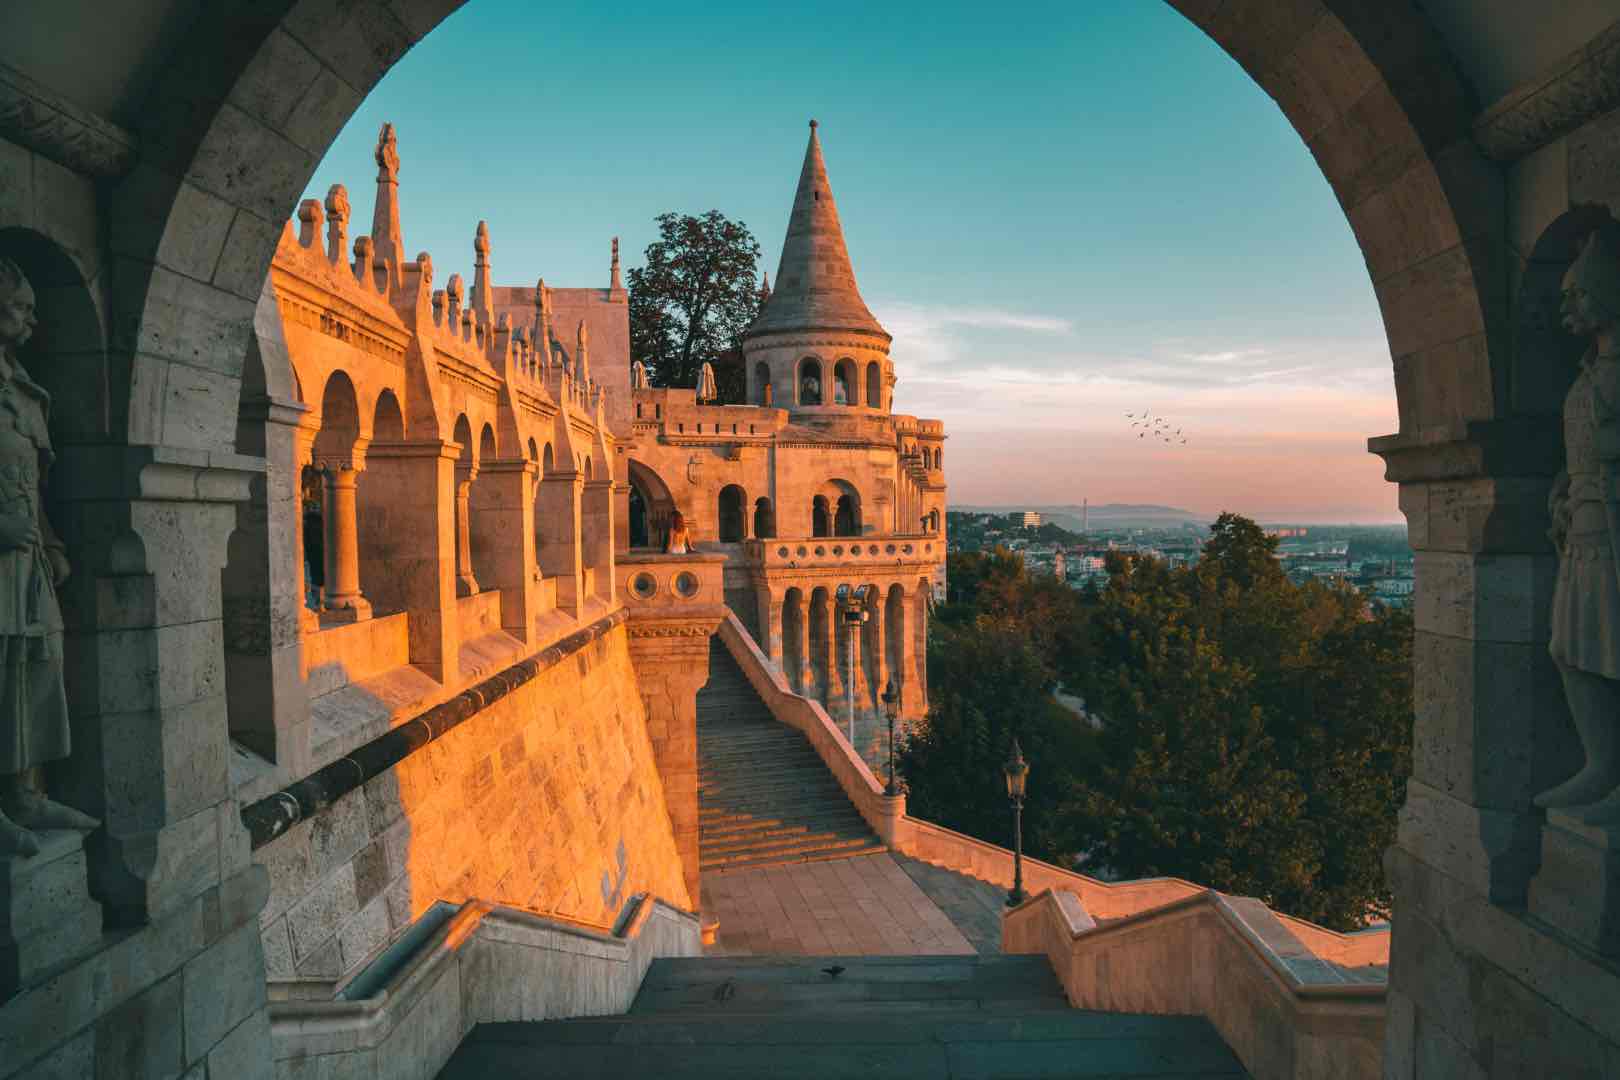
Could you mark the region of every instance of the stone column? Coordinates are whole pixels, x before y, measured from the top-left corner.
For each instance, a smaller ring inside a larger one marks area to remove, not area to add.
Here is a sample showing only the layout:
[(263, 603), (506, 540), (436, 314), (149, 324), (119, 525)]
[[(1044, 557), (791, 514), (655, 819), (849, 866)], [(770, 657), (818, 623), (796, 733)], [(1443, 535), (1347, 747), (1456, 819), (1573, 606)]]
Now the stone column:
[(532, 642), (539, 590), (535, 537), (530, 525), (534, 515), (536, 463), (525, 459), (485, 461), (480, 465), (480, 479), (470, 496), (469, 515), (474, 523), (468, 529), (482, 538), (481, 554), (487, 577), (483, 585), (500, 591), (502, 628), (520, 641)]
[(800, 693), (809, 696), (813, 696), (815, 681), (814, 672), (811, 665), (810, 639), (810, 603), (808, 595), (804, 595), (798, 606), (796, 614), (796, 626), (795, 659), (798, 671), (798, 677), (793, 688)]
[(702, 905), (699, 866), (698, 749), (696, 725), (696, 694), (708, 679), (710, 636), (724, 615), (723, 609), (704, 606), (675, 617), (645, 617), (633, 611), (628, 627), (630, 654), (646, 715), (647, 725), (688, 890), (694, 907)]
[(841, 621), (834, 589), (831, 585), (828, 590), (828, 601), (825, 606), (826, 694), (823, 704), (830, 714), (843, 697), (845, 649), (841, 646)]
[[(319, 631), (319, 614), (306, 602), (305, 537), (302, 491), (304, 468), (313, 464), (313, 446), (319, 430), (319, 417), (312, 414), (307, 409), (297, 423), (293, 437), (294, 452), (292, 469), (295, 567), (299, 590), (298, 622), (304, 634), (311, 634)], [(316, 596), (316, 604), (324, 603), (324, 596)]]
[(760, 627), (764, 640), (757, 642), (769, 660), (785, 673), (783, 639), (783, 617), (784, 607), (783, 598), (768, 588), (758, 589), (760, 615)]
[(539, 540), (538, 559), (542, 573), (556, 582), (556, 604), (558, 609), (575, 618), (579, 618), (584, 602), (583, 569), (581, 532), (583, 475), (571, 468), (555, 469), (541, 479), (535, 516)]
[(238, 447), (267, 461), (265, 477), (252, 481), (250, 500), (238, 507), (236, 529), (221, 582), (227, 700), (231, 735), (262, 757), (299, 777), (308, 772), (309, 722), (307, 693), (302, 668), (300, 628), (316, 618), (306, 607), (300, 487), (302, 464), (307, 458), (310, 442), (304, 437), (309, 409), (295, 401), (266, 397), (244, 400), (238, 416)]
[(585, 483), (581, 499), (582, 519), (582, 563), (595, 571), (595, 597), (610, 606), (615, 602), (616, 590), (614, 567), (615, 503), (617, 496), (613, 482), (609, 479), (594, 479)]
[(456, 489), (455, 502), (457, 596), (475, 596), (480, 590), (473, 572), (470, 541), (470, 509), (471, 487), (478, 474), (478, 466), (474, 464), (458, 464), (456, 468)]
[(371, 617), (371, 605), (363, 596), (360, 588), (356, 493), (357, 478), (360, 470), (350, 463), (329, 464), (323, 468), (325, 507), (323, 515), (326, 534), (325, 552), (327, 588), (324, 609), (328, 617), (347, 622), (359, 621)]
[(455, 558), (456, 527), (455, 488), (456, 450), (448, 442), (432, 441), (373, 444), (367, 452), (366, 495), (358, 524), (360, 564), (371, 587), (371, 601), (384, 610), (407, 612), (409, 661), (443, 683), (455, 682), (459, 669), (459, 629), (457, 620)]

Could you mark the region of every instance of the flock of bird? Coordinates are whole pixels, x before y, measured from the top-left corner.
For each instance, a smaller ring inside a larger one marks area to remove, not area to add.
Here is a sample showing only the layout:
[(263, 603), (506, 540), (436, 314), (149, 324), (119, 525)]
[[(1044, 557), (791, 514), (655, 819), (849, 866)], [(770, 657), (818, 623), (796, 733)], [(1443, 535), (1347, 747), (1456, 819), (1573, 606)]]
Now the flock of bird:
[(1172, 428), (1166, 419), (1151, 416), (1150, 411), (1145, 411), (1139, 416), (1133, 413), (1125, 413), (1126, 417), (1131, 419), (1133, 428), (1140, 427), (1145, 429), (1138, 433), (1138, 439), (1145, 438), (1147, 434), (1154, 434), (1156, 439), (1170, 445), (1185, 445), (1188, 441), (1180, 427)]

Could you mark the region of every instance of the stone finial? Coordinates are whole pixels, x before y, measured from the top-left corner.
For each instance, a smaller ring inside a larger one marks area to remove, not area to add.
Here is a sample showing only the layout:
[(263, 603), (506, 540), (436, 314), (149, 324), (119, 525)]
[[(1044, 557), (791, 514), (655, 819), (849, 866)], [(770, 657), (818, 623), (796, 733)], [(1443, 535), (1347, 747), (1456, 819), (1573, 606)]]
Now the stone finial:
[(390, 277), (396, 279), (404, 260), (404, 253), (401, 219), (398, 198), (398, 183), (399, 161), (395, 128), (391, 123), (384, 123), (379, 134), (375, 157), (378, 167), (376, 200), (371, 234), (373, 238), (377, 258), (389, 267)]
[(621, 276), (620, 249), (620, 239), (616, 236), (612, 238), (611, 249), (610, 291), (615, 292), (623, 291)]
[(581, 319), (578, 323), (576, 334), (576, 359), (575, 368), (578, 378), (582, 381), (589, 381), (589, 362), (588, 357), (589, 341), (588, 328), (585, 320)]
[(493, 323), (493, 300), (489, 254), (491, 247), (487, 222), (481, 220), (478, 224), (474, 239), (475, 269), (469, 307), (481, 330), (487, 328)]
[(369, 235), (363, 235), (355, 238), (353, 246), (353, 271), (357, 280), (363, 284), (371, 284), (374, 246), (372, 239)]
[(431, 287), (433, 279), (433, 265), (431, 256), (428, 252), (424, 251), (418, 254), (416, 261), (421, 279), (423, 288)]
[(297, 215), (300, 222), (299, 245), (307, 249), (318, 243), (321, 227), (324, 222), (324, 216), (320, 202), (314, 199), (304, 199), (299, 206)]
[(498, 317), (496, 324), (496, 331), (501, 332), (510, 333), (512, 329), (510, 315), (503, 311)]
[(379, 169), (377, 181), (397, 183), (400, 163), (397, 146), (397, 135), (393, 123), (385, 122), (381, 127), (374, 156)]
[(350, 215), (350, 204), (346, 188), (340, 184), (335, 184), (330, 187), (325, 200), (325, 208), (327, 219), (327, 259), (334, 265), (342, 263), (348, 254), (348, 223)]
[(476, 229), (474, 242), (475, 258), (475, 265), (487, 265), (487, 258), (490, 251), (489, 229), (486, 221), (480, 220)]
[(446, 299), (446, 292), (441, 289), (433, 292), (431, 298), (433, 321), (436, 326), (444, 326), (444, 311)]
[(762, 307), (770, 298), (771, 292), (770, 281), (768, 271), (765, 271), (762, 276), (762, 281), (758, 293), (758, 302)]
[(453, 330), (459, 329), (462, 319), (462, 306), (464, 295), (464, 283), (460, 274), (452, 274), (447, 282), (446, 295), (448, 304), (447, 311), (448, 326)]
[(809, 127), (813, 132), (818, 126), (818, 121), (813, 118), (809, 120)]

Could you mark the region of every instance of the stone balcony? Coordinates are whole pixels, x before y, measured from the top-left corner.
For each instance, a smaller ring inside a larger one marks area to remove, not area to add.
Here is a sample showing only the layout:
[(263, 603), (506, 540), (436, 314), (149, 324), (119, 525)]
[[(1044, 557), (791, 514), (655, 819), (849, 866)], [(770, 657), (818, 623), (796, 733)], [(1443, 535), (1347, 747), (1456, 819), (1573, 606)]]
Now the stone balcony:
[(765, 570), (858, 567), (885, 567), (908, 563), (934, 564), (944, 560), (945, 540), (938, 535), (917, 533), (836, 537), (777, 538), (745, 541), (743, 545), (745, 559), (750, 564)]

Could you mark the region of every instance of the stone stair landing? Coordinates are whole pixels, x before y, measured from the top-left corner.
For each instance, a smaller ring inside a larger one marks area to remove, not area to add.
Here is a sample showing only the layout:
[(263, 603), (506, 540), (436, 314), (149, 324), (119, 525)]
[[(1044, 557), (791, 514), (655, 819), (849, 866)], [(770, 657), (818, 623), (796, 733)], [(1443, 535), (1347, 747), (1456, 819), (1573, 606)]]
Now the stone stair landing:
[(804, 734), (775, 720), (717, 635), (711, 642), (710, 679), (696, 696), (699, 769), (700, 870), (703, 874), (871, 854), (887, 850), (850, 802)]
[(1045, 957), (825, 957), (655, 959), (629, 1014), (591, 1019), (480, 1025), (469, 1034), (441, 1075), (442, 1080), (496, 1076), (525, 1080), (584, 1077), (743, 1078), (838, 1080), (842, 1078), (1143, 1077), (1242, 1077), (1247, 1074), (1204, 1019), (1097, 1013), (1070, 1009)]

